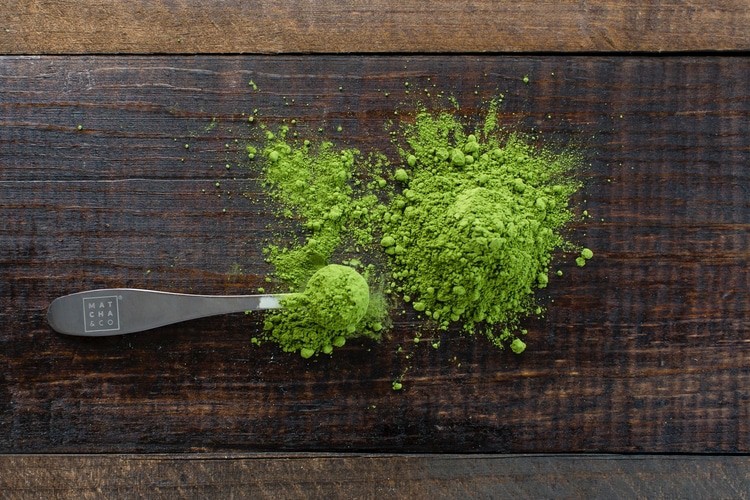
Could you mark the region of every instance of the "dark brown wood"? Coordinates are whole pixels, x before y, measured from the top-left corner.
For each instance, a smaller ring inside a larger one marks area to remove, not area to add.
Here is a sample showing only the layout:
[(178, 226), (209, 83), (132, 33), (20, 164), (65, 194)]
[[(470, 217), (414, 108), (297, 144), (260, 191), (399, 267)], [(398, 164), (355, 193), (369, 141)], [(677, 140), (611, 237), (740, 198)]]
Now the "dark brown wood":
[[(219, 57), (0, 57), (0, 416), (0, 453), (91, 453), (294, 450), (428, 452), (750, 452), (750, 318), (748, 166), (750, 162), (750, 59), (743, 57), (357, 57), (353, 56)], [(84, 339), (55, 335), (44, 322), (47, 304), (58, 295), (95, 287), (126, 286), (203, 293), (239, 293), (261, 285), (268, 269), (260, 255), (272, 220), (270, 208), (257, 195), (257, 170), (236, 165), (237, 151), (258, 132), (242, 115), (255, 109), (270, 127), (294, 116), (300, 133), (318, 136), (317, 130), (363, 150), (390, 147), (384, 122), (410, 113), (416, 100), (449, 109), (447, 101), (425, 97), (434, 86), (457, 96), (467, 117), (477, 117), (483, 101), (503, 92), (502, 122), (517, 129), (537, 132), (548, 142), (579, 144), (591, 165), (583, 200), (593, 218), (577, 227), (572, 237), (595, 250), (596, 258), (583, 270), (567, 259), (560, 264), (566, 275), (550, 283), (547, 319), (529, 322), (528, 351), (520, 357), (490, 348), (485, 341), (445, 335), (440, 349), (410, 342), (416, 323), (400, 319), (391, 338), (379, 345), (352, 342), (332, 357), (308, 361), (248, 342), (259, 326), (259, 315), (213, 318), (123, 337)], [(393, 392), (390, 382), (410, 366), (403, 392)], [(400, 344), (414, 355), (409, 361), (395, 352)]]
[(593, 2), (545, 0), (473, 0), (465, 3), (452, 0), (372, 0), (367, 2), (351, 0), (320, 0), (300, 2), (269, 0), (248, 2), (204, 1), (158, 1), (131, 3), (103, 2), (99, 0), (26, 0), (6, 3), (0, 16), (0, 54), (174, 53), (222, 53), (463, 52), (525, 52), (750, 50), (750, 11), (745, 0), (656, 2), (608, 0)]
[(403, 498), (617, 498), (726, 498), (747, 499), (750, 488), (750, 457), (673, 456), (669, 457), (601, 455), (557, 456), (386, 455), (335, 455), (283, 454), (222, 456), (201, 454), (197, 455), (51, 456), (0, 456), (0, 485), (4, 494), (12, 498), (77, 499), (109, 497), (147, 498), (352, 498), (398, 497)]

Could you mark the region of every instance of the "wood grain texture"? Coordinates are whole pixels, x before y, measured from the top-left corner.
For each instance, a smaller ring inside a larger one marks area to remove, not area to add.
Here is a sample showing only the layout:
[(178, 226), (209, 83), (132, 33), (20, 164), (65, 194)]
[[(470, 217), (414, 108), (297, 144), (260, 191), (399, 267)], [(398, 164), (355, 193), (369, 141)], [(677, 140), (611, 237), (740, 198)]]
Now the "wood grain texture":
[(670, 51), (750, 50), (750, 11), (745, 0), (681, 0), (677, 2), (544, 0), (501, 1), (407, 0), (361, 0), (250, 1), (198, 0), (111, 2), (97, 0), (21, 0), (4, 6), (0, 15), (0, 54), (168, 53), (214, 53), (483, 52)]
[[(742, 57), (544, 57), (167, 56), (161, 57), (0, 57), (0, 385), (0, 453), (92, 453), (292, 450), (426, 452), (750, 452), (750, 282), (749, 273), (750, 58)], [(261, 285), (268, 270), (260, 255), (273, 221), (270, 208), (257, 193), (257, 168), (237, 166), (238, 151), (259, 131), (242, 115), (255, 109), (270, 127), (294, 117), (302, 134), (331, 136), (363, 150), (390, 147), (383, 123), (413, 111), (416, 100), (450, 110), (447, 101), (427, 97), (424, 89), (456, 94), (467, 117), (478, 117), (484, 101), (502, 92), (501, 124), (540, 134), (549, 143), (577, 144), (591, 163), (581, 200), (593, 217), (572, 234), (597, 255), (583, 271), (566, 259), (559, 264), (566, 274), (547, 288), (547, 319), (529, 321), (528, 351), (522, 356), (496, 351), (480, 340), (443, 335), (441, 349), (411, 342), (415, 321), (400, 318), (390, 339), (378, 345), (352, 342), (332, 357), (307, 361), (249, 341), (261, 316), (234, 316), (200, 320), (147, 333), (100, 339), (70, 338), (54, 334), (45, 323), (45, 309), (52, 298), (84, 288), (130, 286), (181, 292), (240, 293)], [(393, 392), (390, 382), (410, 366), (403, 392)], [(395, 354), (400, 344), (412, 358)]]
[(144, 498), (383, 498), (551, 498), (723, 498), (746, 499), (750, 490), (750, 458), (683, 456), (669, 457), (604, 455), (600, 456), (568, 456), (366, 455), (238, 455), (222, 456), (202, 454), (198, 455), (54, 456), (0, 456), (0, 488), (7, 497), (33, 499)]

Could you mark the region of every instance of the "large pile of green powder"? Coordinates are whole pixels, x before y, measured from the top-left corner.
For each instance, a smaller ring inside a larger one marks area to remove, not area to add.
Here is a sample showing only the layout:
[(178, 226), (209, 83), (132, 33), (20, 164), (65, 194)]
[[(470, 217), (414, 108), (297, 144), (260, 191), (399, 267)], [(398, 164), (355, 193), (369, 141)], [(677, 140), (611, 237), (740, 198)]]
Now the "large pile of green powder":
[(290, 295), (282, 300), (282, 309), (268, 314), (264, 326), (270, 337), (286, 351), (294, 352), (299, 351), (302, 356), (307, 358), (318, 352), (331, 353), (334, 347), (342, 347), (347, 338), (357, 336), (357, 329), (366, 318), (370, 303), (369, 287), (364, 277), (351, 267), (332, 264), (321, 268), (311, 277), (302, 293)]
[(490, 114), (483, 130), (468, 135), (454, 115), (421, 113), (402, 131), (405, 143), (401, 149), (403, 167), (395, 171), (394, 178), (403, 185), (403, 190), (393, 198), (384, 217), (382, 246), (389, 255), (393, 289), (418, 312), (436, 321), (441, 329), (457, 322), (472, 334), (481, 323), (488, 337), (498, 346), (514, 340), (520, 319), (536, 311), (535, 290), (547, 286), (552, 251), (566, 244), (559, 231), (573, 217), (567, 202), (580, 185), (570, 173), (577, 163), (573, 156), (540, 151), (512, 136), (503, 141), (494, 129), (494, 114)]

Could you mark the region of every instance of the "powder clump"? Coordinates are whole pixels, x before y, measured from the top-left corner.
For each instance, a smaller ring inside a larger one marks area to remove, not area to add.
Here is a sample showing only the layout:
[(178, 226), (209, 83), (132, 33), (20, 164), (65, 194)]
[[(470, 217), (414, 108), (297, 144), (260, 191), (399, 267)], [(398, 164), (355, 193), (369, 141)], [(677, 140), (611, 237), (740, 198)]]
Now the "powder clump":
[(348, 338), (359, 336), (368, 329), (362, 328), (360, 333), (356, 330), (366, 322), (370, 303), (370, 296), (368, 283), (363, 276), (351, 267), (335, 264), (322, 267), (314, 273), (301, 293), (292, 294), (282, 299), (282, 308), (267, 315), (264, 326), (269, 338), (279, 344), (284, 351), (292, 352), (299, 351), (302, 357), (308, 358), (319, 352), (330, 354), (334, 347), (342, 347)]
[(313, 320), (319, 325), (329, 327), (333, 329), (349, 331), (355, 329), (358, 322), (365, 316), (369, 303), (369, 287), (363, 276), (351, 267), (335, 264), (331, 264), (320, 269), (310, 278), (304, 293), (311, 303), (310, 313)]

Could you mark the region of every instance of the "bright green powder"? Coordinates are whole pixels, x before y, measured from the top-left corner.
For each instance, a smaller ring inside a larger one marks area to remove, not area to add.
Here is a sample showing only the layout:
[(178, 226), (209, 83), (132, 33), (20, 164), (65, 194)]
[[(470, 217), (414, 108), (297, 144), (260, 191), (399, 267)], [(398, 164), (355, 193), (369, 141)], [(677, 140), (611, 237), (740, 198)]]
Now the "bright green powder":
[(299, 351), (303, 357), (308, 358), (319, 352), (330, 354), (334, 347), (342, 347), (348, 338), (356, 337), (368, 332), (373, 336), (372, 314), (368, 319), (368, 311), (371, 311), (369, 287), (364, 277), (351, 267), (334, 264), (323, 267), (313, 274), (302, 292), (288, 296), (281, 301), (282, 309), (269, 313), (266, 318), (264, 326), (268, 338), (279, 344), (285, 351), (294, 352)]
[[(553, 251), (567, 244), (559, 232), (573, 217), (567, 202), (580, 185), (571, 174), (577, 164), (576, 157), (541, 151), (512, 136), (503, 141), (494, 129), (494, 109), (483, 130), (468, 135), (454, 115), (421, 113), (403, 130), (404, 144), (400, 152), (405, 173), (398, 176), (404, 187), (401, 193), (393, 197), (384, 218), (381, 246), (390, 257), (389, 264), (393, 290), (412, 303), (414, 310), (435, 321), (442, 330), (456, 322), (472, 334), (480, 324), (487, 336), (498, 346), (514, 340), (520, 319), (536, 311), (535, 290), (546, 287)], [(514, 352), (521, 352), (523, 343), (512, 344)]]
[(357, 168), (367, 166), (374, 170), (380, 168), (376, 160), (360, 161), (360, 152), (355, 149), (336, 149), (333, 143), (327, 141), (314, 145), (308, 141), (291, 141), (287, 139), (288, 128), (282, 127), (277, 134), (268, 133), (264, 153), (267, 160), (264, 172), (264, 186), (271, 196), (280, 206), (282, 215), (301, 224), (305, 234), (291, 245), (271, 245), (266, 249), (268, 259), (275, 267), (277, 278), (294, 287), (301, 287), (317, 268), (330, 262), (335, 252), (343, 247), (354, 250), (372, 246), (373, 209), (377, 204), (377, 198), (371, 194), (355, 194), (354, 187), (361, 187), (359, 181), (354, 178)]
[[(371, 172), (380, 169), (379, 159), (360, 160), (360, 153), (354, 149), (338, 149), (328, 141), (314, 145), (308, 142), (287, 139), (288, 127), (283, 127), (275, 134), (268, 131), (265, 150), (264, 187), (277, 204), (281, 216), (292, 220), (297, 226), (294, 237), (278, 233), (275, 243), (266, 248), (267, 260), (273, 264), (276, 277), (287, 290), (304, 290), (284, 300), (281, 309), (268, 314), (264, 327), (268, 338), (279, 344), (283, 350), (309, 357), (319, 352), (331, 353), (334, 347), (341, 347), (347, 338), (364, 337), (378, 340), (387, 321), (387, 306), (372, 264), (364, 266), (358, 258), (373, 246), (372, 228), (378, 201), (355, 176), (359, 168), (366, 168)], [(344, 260), (352, 266), (331, 264), (335, 260)], [(376, 179), (369, 186), (380, 186)], [(285, 246), (277, 242), (289, 239)], [(354, 267), (362, 268), (363, 276)]]
[(310, 301), (312, 305), (310, 312), (312, 319), (318, 324), (335, 330), (354, 331), (358, 322), (365, 316), (369, 303), (369, 288), (367, 282), (357, 271), (350, 267), (336, 264), (332, 264), (319, 269), (309, 280), (304, 293)]
[[(522, 318), (540, 313), (535, 291), (548, 285), (550, 264), (554, 251), (573, 248), (560, 233), (573, 216), (568, 200), (581, 186), (574, 173), (580, 162), (576, 155), (540, 150), (516, 136), (504, 136), (497, 131), (496, 110), (491, 106), (482, 128), (470, 134), (453, 114), (421, 112), (400, 130), (399, 164), (391, 167), (381, 154), (365, 158), (356, 149), (337, 149), (332, 142), (315, 143), (287, 139), (288, 128), (283, 127), (276, 133), (266, 132), (264, 188), (276, 202), (281, 216), (292, 220), (297, 229), (293, 238), (279, 238), (265, 250), (279, 282), (290, 291), (303, 291), (284, 300), (283, 308), (268, 314), (265, 324), (266, 335), (287, 351), (299, 351), (303, 357), (330, 352), (349, 338), (363, 336), (378, 340), (389, 313), (379, 282), (405, 301), (421, 316), (431, 319), (442, 330), (457, 324), (468, 333), (482, 332), (495, 344), (521, 354), (527, 345), (518, 337)], [(579, 266), (594, 255), (585, 248), (578, 260)], [(351, 267), (332, 264), (335, 260), (363, 269), (364, 278)]]

